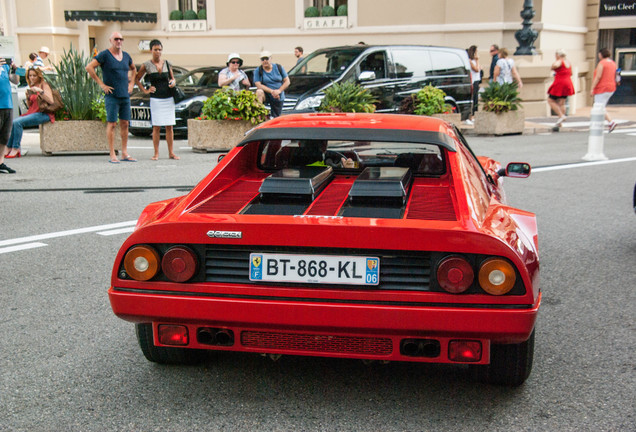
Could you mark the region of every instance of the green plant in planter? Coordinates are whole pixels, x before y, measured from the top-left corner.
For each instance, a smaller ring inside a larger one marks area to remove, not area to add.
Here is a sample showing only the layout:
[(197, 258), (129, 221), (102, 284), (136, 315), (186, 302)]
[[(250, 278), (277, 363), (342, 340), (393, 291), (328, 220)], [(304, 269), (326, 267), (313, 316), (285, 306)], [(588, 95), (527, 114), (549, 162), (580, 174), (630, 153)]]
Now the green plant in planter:
[(348, 82), (342, 83), (335, 83), (324, 91), (325, 96), (317, 110), (321, 112), (359, 112), (372, 113), (376, 109), (375, 104), (378, 102), (368, 90), (354, 83)]
[(516, 83), (508, 83), (500, 84), (492, 81), (484, 90), (481, 94), (481, 98), (483, 102), (483, 111), (490, 112), (501, 113), (510, 111), (514, 111), (518, 109), (522, 100), (519, 96), (518, 87)]
[(95, 119), (101, 120), (103, 123), (107, 123), (107, 114), (105, 106), (105, 99), (103, 95), (101, 95), (91, 101), (91, 107), (95, 116)]
[(305, 10), (304, 15), (306, 17), (316, 17), (320, 16), (319, 9), (313, 6), (312, 6), (310, 7), (309, 7)]
[(171, 11), (169, 16), (169, 20), (182, 20), (183, 18), (183, 13), (179, 10), (175, 10)]
[(267, 109), (258, 99), (255, 94), (247, 90), (235, 91), (228, 87), (217, 90), (205, 101), (200, 119), (219, 120), (242, 120), (257, 124), (266, 120), (269, 113)]
[[(90, 57), (78, 52), (71, 46), (69, 51), (64, 50), (62, 57), (55, 67), (57, 76), (53, 84), (60, 92), (64, 108), (70, 120), (92, 120), (96, 118), (96, 114), (93, 110), (91, 102), (99, 97), (103, 97), (103, 92), (96, 82), (91, 79), (85, 69), (86, 65), (91, 61)], [(97, 72), (101, 78), (101, 67)]]
[(417, 115), (423, 115), (430, 116), (434, 114), (448, 113), (452, 112), (452, 107), (445, 102), (446, 95), (444, 91), (431, 85), (429, 85), (424, 87), (414, 95), (413, 104), (414, 109), (413, 113)]
[(326, 6), (321, 9), (321, 16), (325, 17), (330, 16), (335, 16), (336, 14), (336, 13), (333, 7), (329, 6)]
[(197, 20), (198, 18), (198, 17), (197, 13), (193, 10), (187, 10), (184, 14), (184, 20)]
[(207, 18), (207, 14), (206, 9), (200, 9), (197, 14), (199, 20), (206, 20)]
[(348, 8), (346, 4), (343, 4), (337, 8), (337, 16), (347, 16), (348, 14)]

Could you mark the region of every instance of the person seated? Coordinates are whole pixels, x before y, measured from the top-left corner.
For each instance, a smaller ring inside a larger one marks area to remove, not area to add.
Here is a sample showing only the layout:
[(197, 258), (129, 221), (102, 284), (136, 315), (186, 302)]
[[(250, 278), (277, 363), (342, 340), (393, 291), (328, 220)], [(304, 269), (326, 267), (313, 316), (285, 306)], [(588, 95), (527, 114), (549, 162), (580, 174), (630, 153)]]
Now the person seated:
[(354, 168), (356, 163), (350, 158), (345, 158), (342, 154), (328, 150), (327, 151), (328, 143), (326, 140), (300, 140), (298, 150), (291, 156), (289, 165), (297, 167), (308, 166), (330, 166), (336, 168)]

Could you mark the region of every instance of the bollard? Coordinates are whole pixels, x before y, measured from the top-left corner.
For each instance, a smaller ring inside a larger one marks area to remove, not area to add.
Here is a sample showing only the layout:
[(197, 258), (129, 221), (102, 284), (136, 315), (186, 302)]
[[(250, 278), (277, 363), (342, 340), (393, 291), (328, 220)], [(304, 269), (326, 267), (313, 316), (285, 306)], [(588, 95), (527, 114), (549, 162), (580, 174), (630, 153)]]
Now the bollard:
[(591, 111), (589, 136), (588, 141), (588, 149), (586, 154), (581, 159), (588, 161), (606, 160), (609, 159), (603, 154), (604, 137), (603, 133), (604, 133), (605, 107), (601, 104), (594, 104)]

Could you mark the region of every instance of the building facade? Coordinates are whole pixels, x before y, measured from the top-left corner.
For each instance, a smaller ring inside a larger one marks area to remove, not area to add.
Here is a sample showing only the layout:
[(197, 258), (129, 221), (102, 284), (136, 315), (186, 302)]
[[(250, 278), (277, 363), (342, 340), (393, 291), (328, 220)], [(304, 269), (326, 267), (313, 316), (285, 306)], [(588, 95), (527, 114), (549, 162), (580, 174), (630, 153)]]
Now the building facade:
[[(259, 65), (259, 52), (267, 50), (273, 53), (274, 60), (289, 69), (295, 64), (294, 47), (302, 45), (306, 54), (318, 48), (351, 44), (424, 44), (466, 48), (473, 44), (479, 47), (481, 65), (488, 77), (490, 61), (489, 46), (496, 43), (514, 53), (519, 44), (513, 35), (522, 27), (520, 14), (524, 6), (524, 0), (396, 0), (390, 3), (382, 0), (278, 0), (267, 2), (252, 0), (225, 2), (218, 0), (140, 0), (128, 2), (121, 0), (3, 0), (0, 13), (4, 35), (14, 37), (16, 62), (22, 63), (43, 44), (50, 48), (53, 63), (72, 46), (87, 53), (107, 48), (109, 35), (117, 29), (125, 36), (124, 48), (138, 64), (149, 58), (148, 42), (155, 38), (162, 40), (165, 57), (175, 64), (189, 68), (225, 64), (228, 52), (239, 52), (247, 65)], [(635, 48), (634, 31), (636, 19), (633, 3), (619, 0), (534, 0), (533, 28), (539, 32), (534, 44), (536, 55), (514, 57), (524, 83), (522, 95), (527, 116), (547, 115), (546, 92), (552, 80), (550, 68), (556, 49), (565, 49), (573, 65), (574, 81), (577, 94), (569, 100), (570, 112), (590, 103), (589, 86), (600, 42), (609, 47)], [(333, 16), (305, 17), (316, 10), (328, 10)]]

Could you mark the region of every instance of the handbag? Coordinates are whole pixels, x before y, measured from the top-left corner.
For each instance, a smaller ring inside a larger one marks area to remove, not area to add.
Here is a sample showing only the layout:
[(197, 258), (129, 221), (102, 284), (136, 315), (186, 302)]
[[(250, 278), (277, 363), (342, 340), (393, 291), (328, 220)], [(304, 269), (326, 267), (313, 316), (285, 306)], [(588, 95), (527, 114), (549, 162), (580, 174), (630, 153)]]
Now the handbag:
[[(175, 85), (174, 87), (169, 88), (172, 96), (174, 100), (175, 104), (180, 102), (185, 99), (186, 99), (186, 96), (182, 89), (181, 89)], [(167, 66), (169, 71), (171, 71), (171, 67), (169, 62), (167, 61), (166, 60)]]
[(37, 100), (40, 112), (48, 114), (53, 114), (58, 111), (64, 108), (60, 92), (55, 89), (51, 89), (52, 93), (53, 101), (52, 103), (45, 100), (42, 93), (38, 93)]

